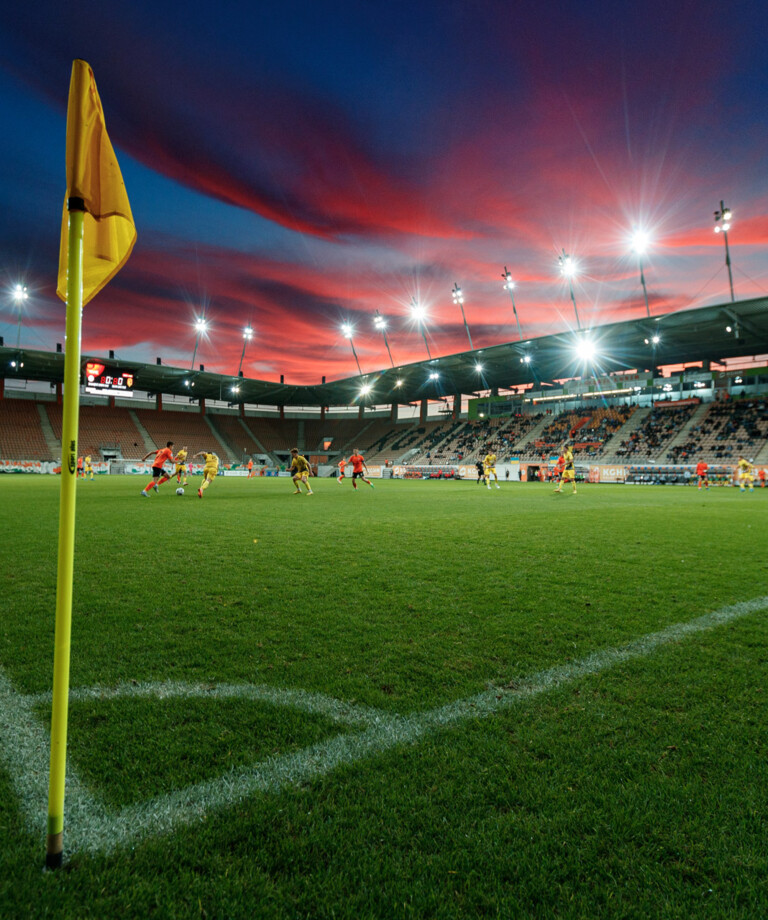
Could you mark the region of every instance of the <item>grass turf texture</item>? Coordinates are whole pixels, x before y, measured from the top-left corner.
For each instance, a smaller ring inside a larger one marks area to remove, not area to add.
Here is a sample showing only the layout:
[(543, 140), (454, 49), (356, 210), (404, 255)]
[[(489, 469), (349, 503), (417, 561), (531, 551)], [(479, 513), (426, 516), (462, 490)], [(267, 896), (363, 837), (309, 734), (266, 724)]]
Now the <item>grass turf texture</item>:
[[(41, 875), (43, 839), (30, 834), (7, 772), (0, 770), (0, 916), (465, 917), (751, 917), (768, 915), (766, 699), (765, 611), (551, 691), (482, 721), (468, 721), (271, 795), (257, 795), (206, 816), (203, 822), (104, 856), (76, 854), (62, 873)], [(288, 480), (219, 479), (200, 502), (191, 488), (179, 499), (168, 484), (148, 500), (137, 496), (144, 480), (118, 476), (79, 484), (71, 682), (72, 688), (164, 681), (265, 685), (314, 692), (395, 714), (418, 713), (626, 642), (733, 603), (765, 595), (768, 578), (768, 492), (664, 487), (582, 486), (576, 497), (536, 484), (506, 484), (491, 492), (470, 482), (376, 482), (376, 489), (313, 479), (314, 496), (293, 496)], [(118, 806), (226, 773), (232, 767), (307, 748), (329, 735), (357, 730), (308, 713), (246, 701), (120, 699), (73, 702), (69, 742), (71, 767), (105, 803)], [(51, 689), (58, 485), (54, 478), (0, 476), (0, 522), (6, 535), (1, 578), (0, 664), (18, 692), (38, 695)]]

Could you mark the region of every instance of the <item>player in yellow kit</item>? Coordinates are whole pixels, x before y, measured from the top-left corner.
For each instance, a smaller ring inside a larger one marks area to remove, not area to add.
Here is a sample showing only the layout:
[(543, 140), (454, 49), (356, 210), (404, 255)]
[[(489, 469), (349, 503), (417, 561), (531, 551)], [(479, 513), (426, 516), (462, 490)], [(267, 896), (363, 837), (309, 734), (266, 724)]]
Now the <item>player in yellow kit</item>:
[(491, 489), (490, 480), (491, 474), (495, 480), (496, 488), (500, 489), (496, 468), (497, 454), (489, 452), (484, 458), (483, 463), (484, 475), (484, 479), (488, 489)]
[(573, 451), (567, 442), (563, 444), (562, 453), (562, 458), (564, 462), (564, 467), (558, 488), (554, 490), (557, 493), (562, 492), (562, 485), (570, 481), (573, 486), (573, 494), (577, 494), (575, 468)]
[(292, 460), (290, 470), (296, 488), (294, 494), (301, 494), (301, 483), (305, 485), (308, 495), (314, 494), (309, 484), (309, 476), (311, 471), (309, 463), (304, 456), (300, 454), (296, 447), (291, 450), (291, 456)]
[(738, 480), (740, 492), (744, 492), (748, 486), (750, 492), (754, 492), (754, 465), (748, 460), (744, 456), (740, 456), (737, 467)]
[(219, 459), (217, 454), (211, 452), (201, 451), (193, 455), (193, 459), (201, 456), (204, 458), (203, 481), (198, 493), (199, 498), (203, 498), (203, 493), (215, 479), (218, 474)]
[(87, 478), (89, 473), (92, 481), (94, 478), (94, 472), (92, 464), (92, 459), (90, 455), (86, 455), (84, 459), (84, 467), (83, 478)]
[[(187, 468), (186, 461), (188, 452), (186, 446), (179, 451), (174, 459), (175, 465), (175, 470), (174, 474), (177, 478), (177, 482), (184, 486), (187, 486)], [(183, 476), (183, 484), (181, 481)]]

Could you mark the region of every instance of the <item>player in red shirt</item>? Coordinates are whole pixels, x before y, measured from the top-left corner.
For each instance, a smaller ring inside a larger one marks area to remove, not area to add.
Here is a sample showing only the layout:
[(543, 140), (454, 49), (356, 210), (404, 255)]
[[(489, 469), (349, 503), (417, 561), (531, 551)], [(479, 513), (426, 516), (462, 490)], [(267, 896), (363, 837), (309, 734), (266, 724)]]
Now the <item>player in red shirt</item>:
[(363, 470), (368, 471), (367, 466), (362, 455), (358, 451), (356, 447), (348, 461), (353, 465), (352, 485), (354, 489), (357, 489), (356, 479), (360, 478), (372, 488), (374, 488), (373, 483), (365, 477)]
[(708, 464), (704, 461), (698, 461), (696, 468), (696, 474), (698, 478), (698, 490), (700, 491), (703, 485), (709, 490), (708, 469)]
[(341, 483), (345, 477), (345, 472), (346, 460), (343, 458), (341, 458), (338, 463), (340, 474), (337, 478), (337, 482)]
[(252, 458), (249, 458), (247, 465), (248, 474), (247, 478), (253, 478), (254, 474), (253, 470), (253, 466), (254, 466)]
[[(155, 492), (159, 491), (159, 486), (171, 478), (163, 469), (165, 461), (174, 462), (174, 457), (172, 449), (173, 445), (173, 441), (168, 441), (166, 447), (155, 451), (155, 458), (152, 464), (152, 474), (153, 478), (141, 493), (142, 497), (148, 497), (148, 492), (149, 488), (154, 488)], [(152, 455), (153, 451), (151, 451), (142, 458), (142, 462)]]
[(758, 471), (758, 477), (760, 484), (760, 488), (765, 488), (766, 473), (765, 469), (761, 467)]
[(557, 482), (559, 485), (563, 473), (565, 468), (565, 462), (564, 457), (561, 455), (559, 455), (553, 470), (553, 474), (552, 481)]

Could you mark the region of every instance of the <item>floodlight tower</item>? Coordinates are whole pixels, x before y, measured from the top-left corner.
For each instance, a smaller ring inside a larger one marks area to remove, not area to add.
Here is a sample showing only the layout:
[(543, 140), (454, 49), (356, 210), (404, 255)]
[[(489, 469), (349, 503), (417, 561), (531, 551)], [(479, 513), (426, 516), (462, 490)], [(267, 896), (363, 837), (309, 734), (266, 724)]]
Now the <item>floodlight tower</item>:
[(17, 350), (20, 346), (20, 336), (22, 323), (23, 305), (28, 297), (27, 286), (20, 284), (16, 284), (13, 290), (12, 295), (14, 301), (18, 308), (19, 313), (18, 317), (17, 336), (17, 340), (16, 344)]
[(648, 236), (644, 231), (639, 230), (635, 232), (632, 242), (632, 247), (634, 251), (638, 256), (640, 272), (641, 285), (643, 290), (647, 316), (650, 318), (649, 302), (644, 274), (643, 261), (643, 256), (647, 250), (649, 241)]
[(429, 359), (431, 360), (431, 354), (427, 340), (424, 324), (424, 319), (426, 315), (425, 309), (417, 301), (415, 297), (411, 297), (411, 306), (412, 316), (419, 326), (422, 335)]
[(566, 254), (563, 248), (562, 253), (558, 258), (561, 274), (568, 279), (570, 294), (574, 309), (578, 329), (581, 330), (580, 322), (574, 294), (573, 283), (573, 279), (576, 269), (574, 261), (570, 255)]
[(517, 324), (519, 336), (521, 341), (523, 340), (521, 326), (517, 312), (513, 292), (515, 285), (510, 272), (505, 264), (502, 276), (505, 282), (503, 286), (508, 292), (510, 296), (515, 317)]
[(201, 317), (195, 321), (195, 325), (196, 333), (195, 344), (192, 357), (191, 365), (191, 369), (194, 369), (195, 358), (201, 336), (208, 329), (208, 324), (204, 317)]
[(454, 304), (458, 304), (460, 307), (465, 329), (467, 333), (470, 346), (470, 350), (474, 350), (468, 325), (465, 314), (463, 305), (464, 301), (463, 292), (456, 282), (451, 292)]
[(730, 209), (725, 206), (721, 199), (720, 205), (720, 209), (714, 212), (714, 217), (715, 223), (714, 232), (718, 233), (722, 232), (724, 240), (726, 257), (725, 259), (728, 271), (731, 297), (731, 301), (735, 302), (731, 264), (728, 241), (728, 230), (730, 229), (732, 218), (732, 213)]
[(356, 362), (360, 376), (363, 377), (357, 354), (354, 345), (352, 337), (353, 333), (353, 327), (348, 322), (342, 325), (341, 329), (343, 336), (349, 340), (354, 358)]
[(385, 345), (390, 359), (391, 365), (394, 369), (394, 364), (386, 332), (387, 323), (384, 317), (380, 314), (378, 308), (375, 312), (374, 321), (375, 328), (381, 331), (383, 335)]
[(244, 343), (238, 370), (238, 377), (242, 376), (242, 367), (247, 343), (250, 341), (254, 334), (254, 330), (249, 326), (244, 329), (243, 334)]

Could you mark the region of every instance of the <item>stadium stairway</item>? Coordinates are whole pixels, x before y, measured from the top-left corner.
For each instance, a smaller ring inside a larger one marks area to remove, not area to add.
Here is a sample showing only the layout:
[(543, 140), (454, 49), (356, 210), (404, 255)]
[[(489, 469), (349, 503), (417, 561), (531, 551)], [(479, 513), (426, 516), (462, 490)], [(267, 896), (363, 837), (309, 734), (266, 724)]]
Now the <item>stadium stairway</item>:
[(662, 460), (666, 460), (666, 455), (674, 446), (684, 443), (690, 439), (690, 435), (693, 428), (701, 424), (709, 409), (710, 404), (701, 403), (696, 409), (686, 424), (679, 429), (676, 435), (664, 448), (662, 452), (664, 456), (659, 455), (656, 459)]
[(61, 457), (61, 443), (56, 437), (47, 414), (44, 404), (37, 402), (37, 409), (40, 417), (42, 432), (46, 443), (52, 457)]
[(269, 455), (269, 453), (259, 441), (242, 419), (238, 418), (238, 421), (242, 428), (248, 435), (255, 445), (258, 452), (265, 455)]
[(638, 408), (633, 413), (625, 424), (615, 432), (613, 437), (605, 445), (602, 458), (600, 462), (609, 464), (618, 463), (627, 463), (627, 456), (624, 454), (618, 454), (617, 451), (621, 446), (622, 441), (628, 440), (631, 434), (643, 425), (651, 411), (649, 408)]
[(144, 442), (145, 453), (148, 453), (157, 449), (157, 447), (144, 426), (142, 424), (134, 410), (129, 410), (129, 414)]
[[(553, 416), (549, 416), (545, 414), (542, 418), (530, 431), (526, 432), (522, 439), (517, 444), (513, 444), (510, 452), (512, 457), (535, 451), (535, 441), (549, 424), (553, 421)], [(473, 454), (468, 456), (464, 460), (474, 460), (478, 458)], [(478, 457), (481, 451), (476, 451)]]

